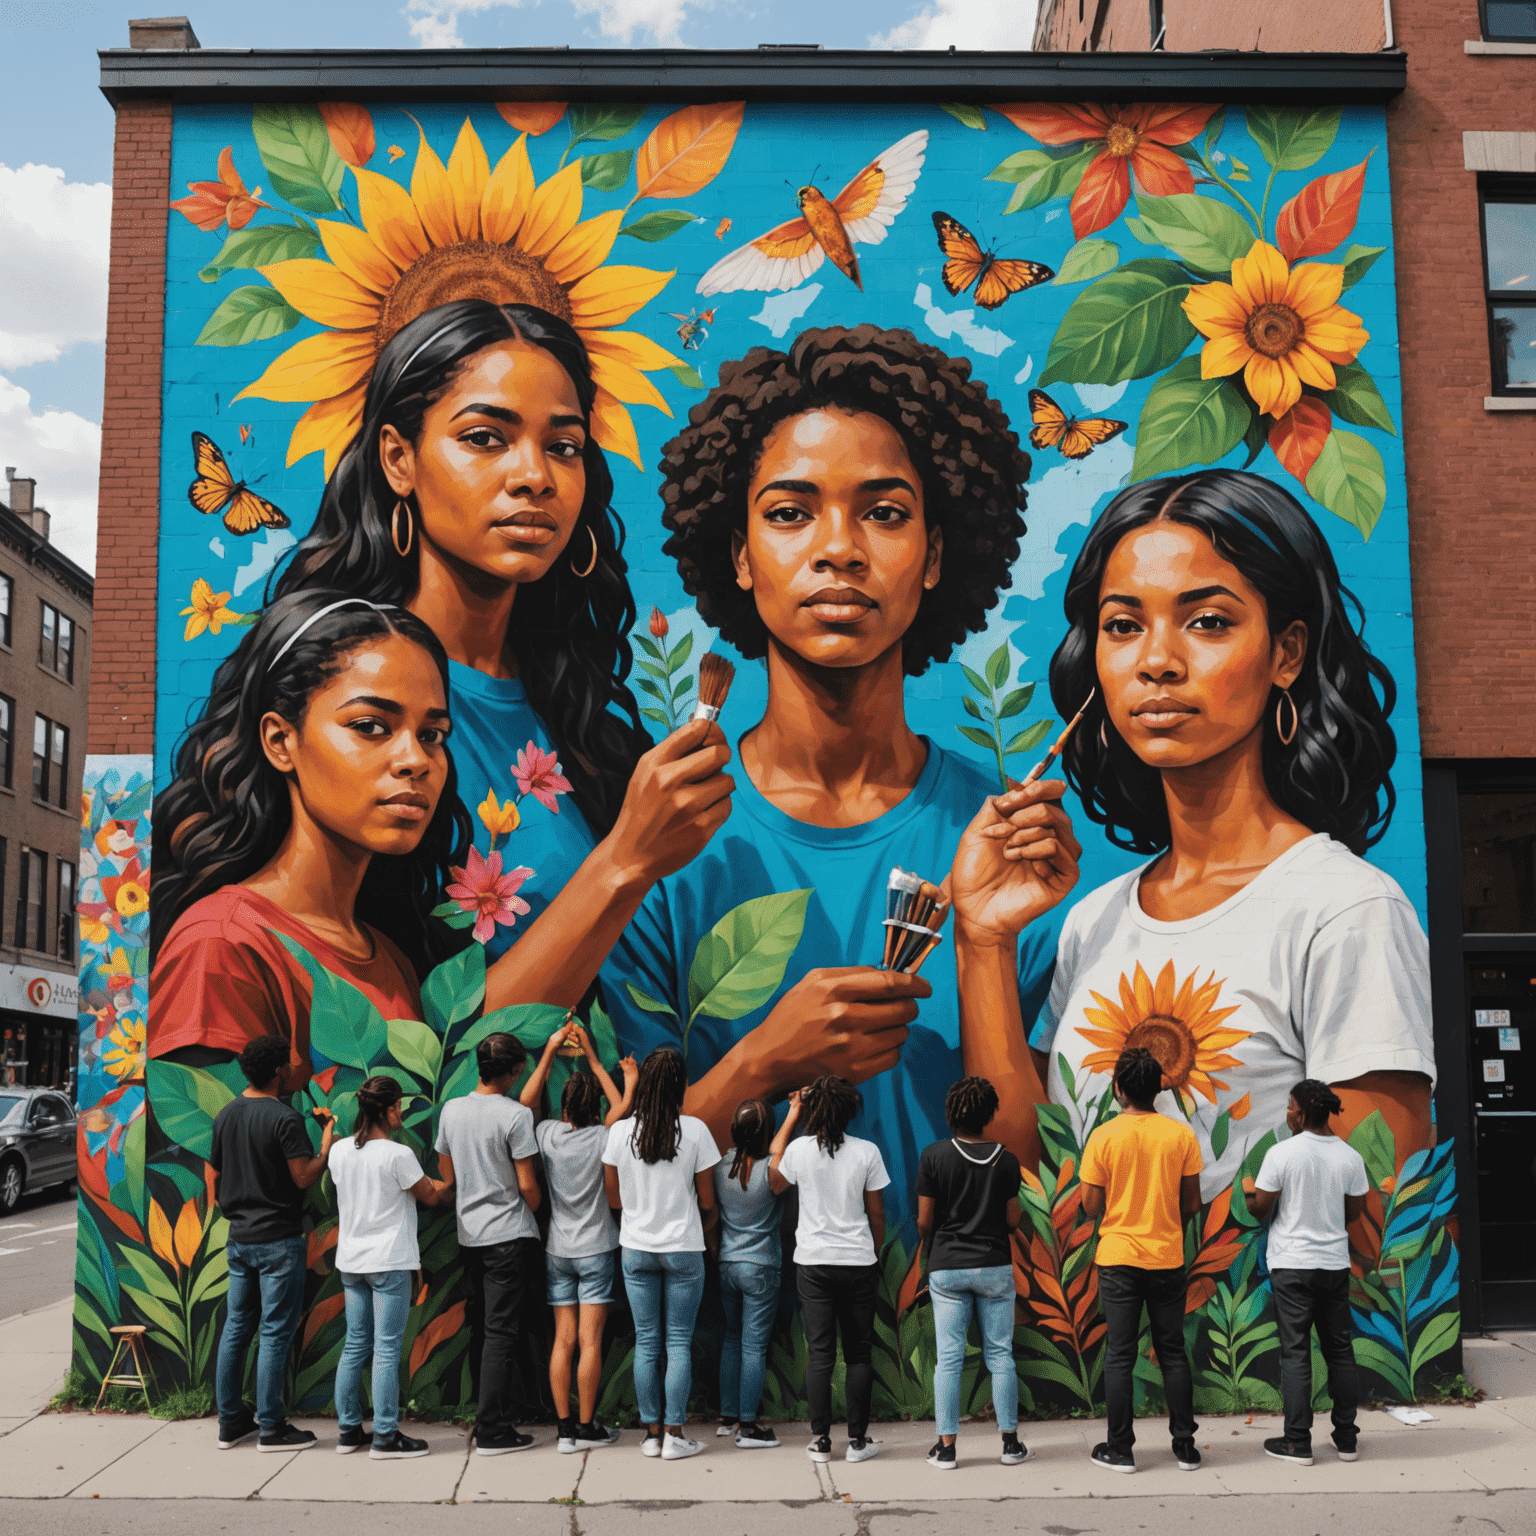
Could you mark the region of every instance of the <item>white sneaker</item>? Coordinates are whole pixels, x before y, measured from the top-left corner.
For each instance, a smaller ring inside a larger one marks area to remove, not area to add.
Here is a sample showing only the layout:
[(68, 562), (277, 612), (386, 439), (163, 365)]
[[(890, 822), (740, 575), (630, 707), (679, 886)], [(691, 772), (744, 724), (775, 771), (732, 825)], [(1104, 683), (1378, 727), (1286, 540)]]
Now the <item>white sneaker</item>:
[(715, 1432), (717, 1437), (726, 1437), (734, 1435), (738, 1427), (737, 1421), (722, 1420), (717, 1423)]
[(850, 1440), (845, 1453), (845, 1460), (850, 1463), (861, 1462), (873, 1458), (879, 1454), (881, 1447), (880, 1443), (868, 1438), (862, 1438), (857, 1440)]
[(648, 1457), (660, 1457), (663, 1453), (663, 1442), (660, 1436), (647, 1433), (641, 1446), (642, 1454)]
[(685, 1459), (699, 1454), (704, 1448), (699, 1441), (683, 1435), (674, 1435), (669, 1432), (664, 1437), (661, 1453), (662, 1459)]

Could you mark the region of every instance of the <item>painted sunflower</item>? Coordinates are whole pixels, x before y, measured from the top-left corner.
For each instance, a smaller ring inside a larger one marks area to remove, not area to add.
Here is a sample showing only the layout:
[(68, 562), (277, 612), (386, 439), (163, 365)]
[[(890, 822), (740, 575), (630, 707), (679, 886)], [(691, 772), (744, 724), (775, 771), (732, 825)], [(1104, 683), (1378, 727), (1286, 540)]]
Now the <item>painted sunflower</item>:
[(1195, 1093), (1216, 1104), (1216, 1092), (1229, 1086), (1211, 1073), (1242, 1064), (1225, 1049), (1248, 1038), (1250, 1032), (1219, 1027), (1238, 1007), (1214, 1008), (1224, 982), (1211, 977), (1201, 986), (1193, 970), (1180, 986), (1171, 960), (1161, 969), (1155, 985), (1138, 961), (1133, 977), (1120, 976), (1120, 1005), (1094, 992), (1090, 993), (1100, 1007), (1083, 1010), (1093, 1029), (1079, 1027), (1078, 1032), (1099, 1049), (1085, 1056), (1082, 1065), (1092, 1072), (1112, 1073), (1118, 1056), (1127, 1048), (1147, 1048), (1163, 1068), (1165, 1088), (1177, 1094), (1187, 1113), (1195, 1108)]
[(108, 1036), (107, 1049), (103, 1051), (102, 1064), (118, 1081), (143, 1078), (146, 1061), (146, 1033), (144, 1019), (134, 1016), (120, 1018)]
[(408, 192), (391, 178), (354, 165), (362, 229), (335, 220), (317, 222), (328, 261), (306, 257), (259, 268), (287, 302), (306, 317), (332, 328), (292, 345), (237, 397), (311, 403), (290, 436), (287, 463), (321, 450), (327, 479), (360, 425), (367, 384), (378, 356), (391, 337), (416, 316), (441, 304), (467, 298), (534, 305), (571, 323), (589, 350), (597, 393), (591, 428), (598, 444), (643, 466), (628, 405), (647, 404), (673, 414), (645, 372), (671, 368), (681, 361), (642, 334), (615, 329), (658, 294), (675, 273), (606, 263), (619, 231), (624, 210), (612, 210), (582, 221), (581, 163), (573, 162), (536, 186), (523, 133), (493, 169), (467, 117), (446, 167), (422, 135)]

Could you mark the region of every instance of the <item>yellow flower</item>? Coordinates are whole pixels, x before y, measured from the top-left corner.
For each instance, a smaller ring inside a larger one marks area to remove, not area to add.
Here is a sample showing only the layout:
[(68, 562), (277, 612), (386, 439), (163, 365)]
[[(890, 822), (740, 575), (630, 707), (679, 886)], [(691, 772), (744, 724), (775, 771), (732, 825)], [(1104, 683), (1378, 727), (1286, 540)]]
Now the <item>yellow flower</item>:
[(193, 584), (190, 595), (190, 606), (179, 611), (179, 616), (190, 616), (184, 630), (184, 641), (190, 641), (207, 630), (217, 635), (223, 623), (237, 621), (241, 616), (225, 607), (231, 597), (231, 592), (214, 593), (209, 582), (198, 577)]
[(157, 1200), (150, 1198), (146, 1227), (152, 1252), (163, 1261), (177, 1267), (173, 1230), (165, 1212)]
[(1148, 1049), (1163, 1068), (1164, 1088), (1177, 1093), (1187, 1109), (1194, 1108), (1194, 1092), (1215, 1104), (1217, 1090), (1227, 1090), (1227, 1084), (1209, 1074), (1241, 1063), (1238, 1058), (1225, 1054), (1225, 1048), (1249, 1038), (1249, 1032), (1219, 1027), (1238, 1007), (1213, 1008), (1224, 982), (1211, 978), (1198, 987), (1194, 971), (1179, 986), (1172, 961), (1167, 962), (1154, 985), (1138, 961), (1132, 978), (1120, 977), (1120, 1006), (1093, 991), (1092, 995), (1100, 1008), (1083, 1010), (1093, 1029), (1079, 1027), (1078, 1033), (1100, 1049), (1084, 1057), (1082, 1065), (1090, 1071), (1111, 1073), (1120, 1054), (1131, 1047)]
[(1336, 387), (1334, 364), (1352, 363), (1369, 338), (1358, 316), (1338, 306), (1345, 270), (1340, 266), (1310, 263), (1291, 269), (1280, 251), (1261, 240), (1231, 266), (1231, 284), (1215, 281), (1193, 287), (1181, 306), (1192, 324), (1207, 340), (1201, 354), (1202, 378), (1226, 377), (1243, 370), (1244, 381), (1260, 411), (1279, 419), (1300, 400), (1304, 383), (1324, 392)]
[(124, 881), (118, 888), (114, 904), (116, 911), (121, 915), (126, 917), (138, 915), (148, 908), (149, 900), (148, 893), (141, 884), (133, 881)]
[(100, 918), (81, 913), (79, 917), (79, 930), (82, 942), (92, 944), (106, 944), (109, 940), (111, 931), (105, 922)]
[(510, 835), (520, 825), (520, 814), (515, 801), (510, 798), (499, 806), (493, 789), (488, 789), (487, 797), (477, 808), (478, 815), (493, 839), (500, 836)]
[(362, 229), (327, 219), (318, 224), (328, 260), (296, 259), (260, 268), (286, 301), (306, 317), (332, 328), (290, 347), (238, 396), (288, 402), (313, 402), (291, 434), (287, 463), (322, 450), (327, 478), (360, 425), (367, 384), (378, 356), (391, 337), (419, 313), (467, 297), (535, 305), (571, 323), (589, 350), (597, 390), (591, 429), (598, 444), (644, 467), (627, 404), (650, 404), (670, 416), (671, 410), (644, 372), (674, 367), (680, 360), (641, 334), (614, 329), (656, 296), (674, 274), (634, 266), (605, 265), (623, 220), (622, 209), (583, 220), (580, 162), (573, 162), (536, 186), (523, 133), (494, 168), (467, 117), (447, 166), (421, 136), (408, 192), (388, 176), (354, 167)]
[(203, 1228), (202, 1220), (194, 1201), (188, 1199), (183, 1205), (173, 1233), (175, 1255), (181, 1266), (190, 1267), (201, 1241)]
[(139, 1017), (121, 1017), (108, 1036), (108, 1048), (103, 1055), (103, 1066), (115, 1077), (121, 1080), (143, 1076), (146, 1058), (146, 1034), (144, 1021)]

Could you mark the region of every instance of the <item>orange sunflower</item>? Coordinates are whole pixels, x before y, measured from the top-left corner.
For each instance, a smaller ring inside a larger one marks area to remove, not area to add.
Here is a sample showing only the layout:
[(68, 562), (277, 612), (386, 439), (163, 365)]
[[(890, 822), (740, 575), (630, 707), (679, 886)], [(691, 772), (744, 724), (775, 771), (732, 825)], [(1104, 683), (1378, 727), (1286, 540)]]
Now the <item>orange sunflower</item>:
[(1201, 354), (1202, 378), (1224, 377), (1243, 370), (1245, 383), (1260, 411), (1281, 418), (1301, 400), (1303, 384), (1328, 392), (1336, 387), (1335, 364), (1351, 364), (1369, 339), (1359, 317), (1336, 303), (1342, 291), (1344, 266), (1312, 263), (1291, 268), (1280, 251), (1261, 240), (1231, 265), (1231, 284), (1215, 281), (1193, 287), (1181, 306), (1192, 324), (1207, 340)]
[(354, 166), (362, 228), (324, 219), (317, 224), (328, 260), (296, 259), (260, 268), (292, 308), (331, 329), (291, 346), (236, 398), (312, 403), (292, 431), (287, 463), (321, 450), (327, 479), (360, 425), (367, 385), (379, 353), (398, 330), (427, 309), (466, 297), (534, 305), (571, 323), (588, 348), (597, 390), (591, 426), (597, 443), (642, 465), (636, 433), (626, 405), (645, 404), (673, 414), (645, 372), (671, 368), (681, 361), (642, 334), (614, 329), (657, 295), (675, 273), (606, 263), (619, 231), (624, 211), (613, 210), (582, 221), (581, 163), (573, 162), (536, 186), (523, 133), (492, 170), (479, 137), (467, 118), (446, 167), (422, 135), (408, 192), (390, 177)]
[(1211, 1073), (1241, 1064), (1238, 1058), (1225, 1054), (1227, 1048), (1249, 1038), (1249, 1032), (1219, 1027), (1238, 1007), (1214, 1008), (1224, 982), (1211, 977), (1201, 986), (1193, 970), (1180, 986), (1171, 960), (1162, 969), (1154, 985), (1138, 961), (1132, 978), (1121, 975), (1119, 1005), (1095, 992), (1090, 993), (1100, 1007), (1083, 1010), (1093, 1029), (1079, 1027), (1078, 1033), (1099, 1049), (1084, 1057), (1082, 1065), (1092, 1072), (1112, 1072), (1121, 1051), (1137, 1047), (1149, 1050), (1162, 1066), (1165, 1088), (1176, 1093), (1187, 1111), (1194, 1109), (1196, 1092), (1215, 1105), (1217, 1092), (1229, 1086)]

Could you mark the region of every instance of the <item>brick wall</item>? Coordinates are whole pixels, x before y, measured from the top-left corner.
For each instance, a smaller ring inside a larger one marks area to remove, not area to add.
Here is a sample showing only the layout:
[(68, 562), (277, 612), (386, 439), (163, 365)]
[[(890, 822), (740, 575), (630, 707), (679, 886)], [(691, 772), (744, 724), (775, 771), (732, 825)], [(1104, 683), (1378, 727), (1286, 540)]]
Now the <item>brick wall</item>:
[(111, 249), (98, 527), (89, 746), (91, 753), (145, 753), (153, 751), (155, 675), (154, 657), (166, 227), (173, 113), (169, 102), (143, 102), (118, 107), (114, 156)]

